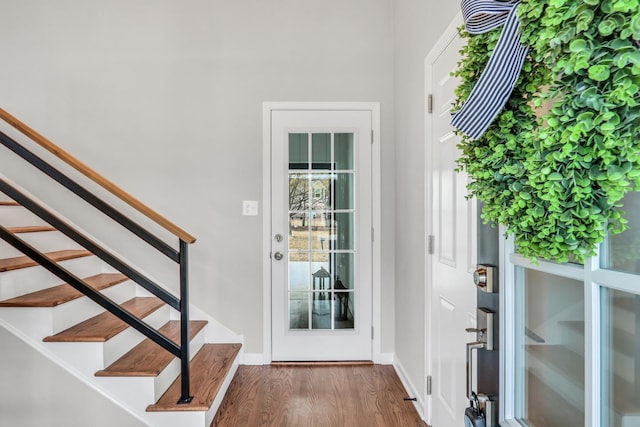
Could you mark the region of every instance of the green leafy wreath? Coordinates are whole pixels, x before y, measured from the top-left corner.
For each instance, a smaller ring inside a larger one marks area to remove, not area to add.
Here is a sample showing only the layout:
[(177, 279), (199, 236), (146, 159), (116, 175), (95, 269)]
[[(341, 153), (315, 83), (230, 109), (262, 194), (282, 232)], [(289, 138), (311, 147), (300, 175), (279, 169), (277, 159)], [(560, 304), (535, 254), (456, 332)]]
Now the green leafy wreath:
[[(470, 194), (485, 203), (482, 215), (485, 221), (504, 224), (508, 235), (513, 233), (519, 253), (533, 259), (541, 258), (561, 262), (571, 259), (581, 262), (593, 254), (608, 232), (615, 234), (625, 230), (627, 221), (623, 216), (621, 200), (626, 193), (640, 188), (640, 0), (522, 0), (518, 10), (522, 39), (531, 49), (515, 88), (505, 107), (482, 136), (474, 140), (461, 133), (459, 168), (471, 175)], [(462, 27), (459, 33), (469, 41), (461, 51), (463, 59), (454, 75), (461, 79), (453, 109), (459, 109), (468, 97), (478, 77), (482, 72), (499, 38), (500, 29), (471, 37)]]

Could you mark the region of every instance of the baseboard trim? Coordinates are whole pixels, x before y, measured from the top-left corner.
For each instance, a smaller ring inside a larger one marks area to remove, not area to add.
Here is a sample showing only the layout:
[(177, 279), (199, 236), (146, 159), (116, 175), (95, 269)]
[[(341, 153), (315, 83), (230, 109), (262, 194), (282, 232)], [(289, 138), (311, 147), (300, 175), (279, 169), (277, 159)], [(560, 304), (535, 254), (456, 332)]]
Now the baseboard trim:
[(263, 365), (264, 363), (264, 355), (261, 353), (244, 353), (244, 356), (242, 362), (241, 360), (241, 364), (246, 365)]
[(417, 400), (413, 402), (413, 403), (422, 419), (424, 420), (425, 416), (425, 405), (424, 401), (423, 396), (417, 393), (416, 388), (413, 383), (410, 379), (405, 370), (402, 364), (398, 358), (394, 357), (393, 363), (392, 363), (401, 381), (407, 392), (410, 397), (415, 397)]
[[(260, 365), (269, 364), (272, 362), (269, 360), (265, 360), (264, 353), (244, 353), (242, 359), (241, 364), (246, 365)], [(383, 365), (394, 365), (394, 353), (381, 353), (379, 361), (375, 362)]]
[(379, 364), (386, 365), (393, 365), (394, 363), (394, 353), (381, 353), (380, 355), (380, 359)]

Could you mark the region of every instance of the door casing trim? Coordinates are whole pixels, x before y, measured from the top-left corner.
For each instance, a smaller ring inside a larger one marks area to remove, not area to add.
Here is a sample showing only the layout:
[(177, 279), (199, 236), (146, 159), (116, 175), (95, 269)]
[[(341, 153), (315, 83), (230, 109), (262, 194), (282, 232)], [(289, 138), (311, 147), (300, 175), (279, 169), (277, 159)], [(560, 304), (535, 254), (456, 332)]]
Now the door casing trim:
[(271, 117), (273, 111), (370, 111), (372, 115), (373, 144), (372, 149), (372, 226), (375, 231), (372, 249), (372, 325), (374, 331), (372, 341), (372, 357), (374, 363), (383, 363), (381, 351), (381, 255), (381, 195), (380, 102), (263, 102), (263, 196), (262, 200), (263, 234), (263, 262), (262, 266), (263, 276), (263, 364), (270, 364), (272, 360), (272, 320), (271, 279), (271, 219)]

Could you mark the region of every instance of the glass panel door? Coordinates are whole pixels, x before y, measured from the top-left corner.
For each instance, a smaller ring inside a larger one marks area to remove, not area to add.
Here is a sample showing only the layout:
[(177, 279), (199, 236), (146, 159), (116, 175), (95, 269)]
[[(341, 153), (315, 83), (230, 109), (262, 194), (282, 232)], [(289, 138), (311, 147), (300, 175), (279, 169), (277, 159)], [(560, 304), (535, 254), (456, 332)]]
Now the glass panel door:
[(371, 141), (372, 111), (282, 111), (272, 112), (272, 153), (271, 159), (272, 181), (271, 215), (272, 221), (272, 360), (288, 361), (303, 360), (372, 360), (372, 238), (372, 152)]

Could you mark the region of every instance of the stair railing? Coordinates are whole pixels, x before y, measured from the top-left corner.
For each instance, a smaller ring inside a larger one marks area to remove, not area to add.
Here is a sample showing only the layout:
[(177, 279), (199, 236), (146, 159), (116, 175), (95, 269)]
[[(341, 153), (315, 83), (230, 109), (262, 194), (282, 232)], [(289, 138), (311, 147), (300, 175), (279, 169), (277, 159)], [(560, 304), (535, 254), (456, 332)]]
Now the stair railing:
[(180, 313), (181, 339), (179, 346), (160, 332), (125, 310), (119, 305), (91, 287), (85, 282), (12, 233), (6, 228), (0, 225), (0, 237), (67, 283), (171, 353), (181, 359), (181, 396), (178, 403), (185, 404), (191, 402), (189, 363), (189, 294), (188, 271), (188, 245), (194, 243), (196, 238), (145, 205), (4, 110), (0, 108), (0, 118), (41, 146), (176, 236), (179, 240), (179, 251), (175, 249), (135, 222), (4, 133), (0, 131), (0, 143), (42, 172), (118, 223), (179, 265), (180, 291), (179, 299), (157, 284), (78, 231), (44, 207), (31, 199), (5, 180), (0, 178), (0, 190), (27, 209), (85, 248)]

